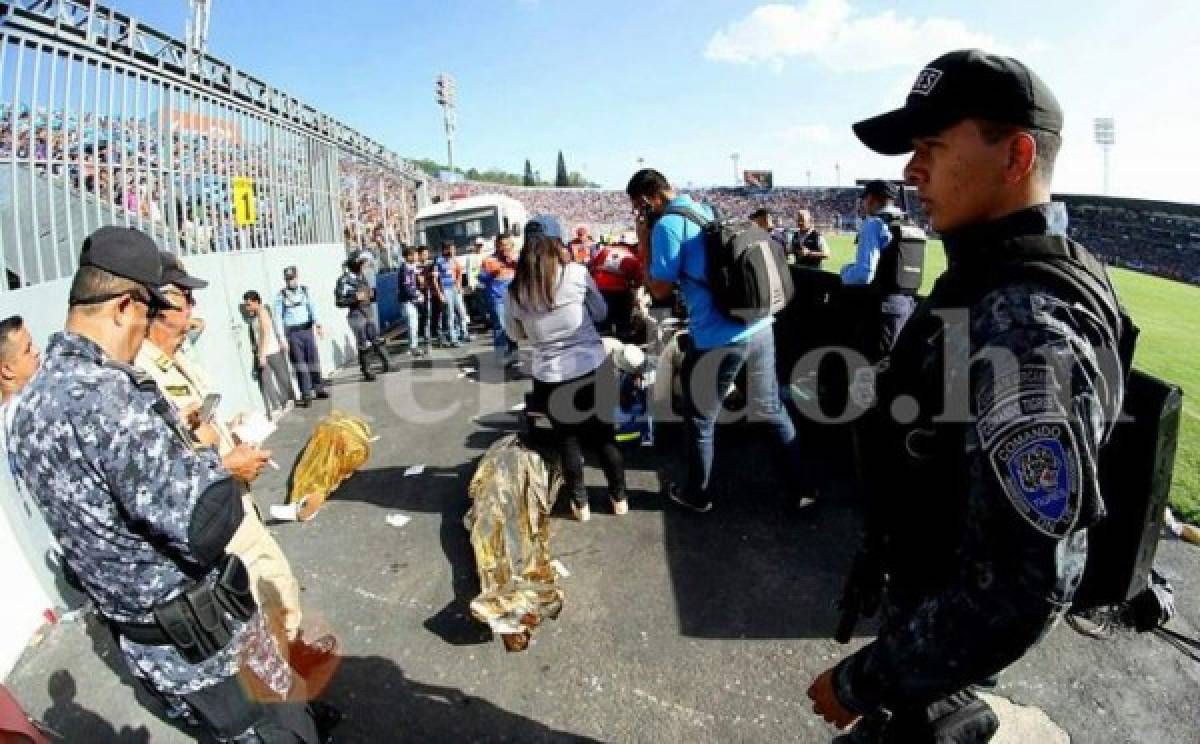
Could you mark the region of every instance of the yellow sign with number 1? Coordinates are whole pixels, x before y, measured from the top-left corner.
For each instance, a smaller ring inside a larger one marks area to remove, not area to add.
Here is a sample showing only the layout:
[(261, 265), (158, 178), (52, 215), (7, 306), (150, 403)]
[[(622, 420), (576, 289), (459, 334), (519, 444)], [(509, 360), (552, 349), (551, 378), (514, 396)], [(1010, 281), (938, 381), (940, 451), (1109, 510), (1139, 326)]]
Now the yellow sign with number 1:
[(239, 228), (255, 224), (257, 219), (254, 191), (254, 179), (249, 177), (234, 177), (232, 181), (234, 221)]

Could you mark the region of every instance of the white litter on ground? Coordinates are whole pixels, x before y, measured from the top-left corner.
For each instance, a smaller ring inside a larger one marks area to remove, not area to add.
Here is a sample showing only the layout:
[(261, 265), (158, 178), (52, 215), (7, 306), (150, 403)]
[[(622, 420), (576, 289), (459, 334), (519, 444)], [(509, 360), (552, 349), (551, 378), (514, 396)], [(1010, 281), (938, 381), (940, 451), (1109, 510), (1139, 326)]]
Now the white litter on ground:
[(297, 521), (298, 517), (299, 504), (272, 504), (269, 509), (270, 516), (274, 519), (285, 521)]
[(558, 575), (563, 578), (567, 578), (571, 575), (565, 566), (559, 559), (552, 559), (550, 564)]
[(425, 466), (424, 464), (420, 464), (416, 465), (413, 465), (407, 468), (404, 472), (404, 477), (409, 477), (419, 475), (424, 472)]
[(390, 514), (385, 517), (385, 521), (390, 525), (397, 528), (402, 527), (411, 521), (411, 517), (398, 513)]

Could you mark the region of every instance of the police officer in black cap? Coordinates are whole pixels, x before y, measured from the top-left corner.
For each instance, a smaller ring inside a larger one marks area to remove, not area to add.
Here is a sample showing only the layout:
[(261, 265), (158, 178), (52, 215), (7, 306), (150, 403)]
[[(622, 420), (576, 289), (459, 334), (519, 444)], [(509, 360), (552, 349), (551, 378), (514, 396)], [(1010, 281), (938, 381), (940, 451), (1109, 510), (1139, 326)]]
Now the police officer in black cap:
[[(167, 283), (158, 248), (149, 236), (129, 228), (102, 227), (87, 237), (71, 287), (65, 330), (50, 337), (43, 364), (14, 406), (8, 455), (14, 475), (35, 498), (63, 553), (63, 560), (114, 635), (131, 673), (175, 713), (194, 719), (214, 738), (224, 741), (315, 742), (323, 739), (312, 709), (292, 700), (303, 699), (303, 681), (295, 677), (275, 643), (254, 600), (243, 563), (225, 551), (244, 517), (241, 490), (203, 430), (191, 431), (152, 380), (131, 367), (151, 323), (163, 310), (178, 309), (160, 288)], [(254, 697), (245, 685), (251, 675), (263, 689)]]
[(914, 293), (900, 288), (895, 282), (897, 274), (897, 254), (895, 250), (886, 250), (892, 239), (891, 225), (903, 219), (905, 214), (895, 205), (899, 192), (897, 185), (885, 180), (872, 180), (865, 184), (860, 197), (861, 223), (856, 239), (856, 260), (842, 269), (843, 284), (868, 287), (867, 298), (870, 306), (864, 309), (868, 314), (864, 321), (863, 350), (870, 359), (877, 360), (890, 351), (915, 307)]
[(910, 320), (877, 378), (871, 452), (886, 461), (871, 469), (878, 482), (868, 481), (878, 531), (868, 537), (885, 575), (881, 629), (876, 639), (816, 679), (809, 691), (816, 712), (842, 729), (867, 716), (847, 740), (894, 742), (970, 742), (990, 740), (999, 722), (971, 690), (1019, 659), (1044, 636), (1071, 603), (1088, 555), (1088, 529), (1106, 514), (1097, 480), (1098, 454), (1121, 407), (1134, 334), (1101, 264), (1065, 235), (1066, 210), (1050, 201), (1051, 176), (1062, 130), (1062, 112), (1050, 89), (1020, 61), (972, 50), (947, 53), (921, 70), (903, 108), (855, 124), (854, 131), (868, 147), (883, 154), (913, 153), (904, 171), (945, 245), (949, 267)]

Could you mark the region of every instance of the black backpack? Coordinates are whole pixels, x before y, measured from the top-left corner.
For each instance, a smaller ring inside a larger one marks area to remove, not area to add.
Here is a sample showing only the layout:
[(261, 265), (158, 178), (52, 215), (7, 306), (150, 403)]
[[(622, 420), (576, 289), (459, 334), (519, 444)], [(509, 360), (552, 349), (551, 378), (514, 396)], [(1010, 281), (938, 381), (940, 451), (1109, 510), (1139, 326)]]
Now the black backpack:
[(335, 301), (335, 305), (340, 308), (347, 308), (356, 304), (356, 295), (357, 287), (353, 275), (343, 274), (338, 279), (334, 289)]
[(705, 245), (706, 275), (703, 279), (691, 277), (705, 285), (711, 293), (716, 307), (730, 319), (747, 325), (780, 312), (794, 297), (794, 286), (783, 247), (765, 230), (749, 220), (721, 219), (713, 207), (713, 220), (691, 207), (668, 207), (664, 214), (675, 214), (701, 227)]
[(871, 286), (881, 294), (903, 294), (915, 296), (922, 285), (925, 250), (927, 237), (924, 231), (901, 213), (883, 211), (875, 215), (888, 226), (891, 236), (889, 242), (881, 251)]

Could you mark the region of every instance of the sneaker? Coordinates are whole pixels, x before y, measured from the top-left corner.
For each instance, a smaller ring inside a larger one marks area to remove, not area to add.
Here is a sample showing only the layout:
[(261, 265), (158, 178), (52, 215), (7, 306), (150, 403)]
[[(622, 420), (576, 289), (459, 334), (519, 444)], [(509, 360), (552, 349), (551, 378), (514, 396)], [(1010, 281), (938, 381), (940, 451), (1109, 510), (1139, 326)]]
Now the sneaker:
[(572, 501), (571, 504), (571, 511), (575, 520), (581, 522), (586, 522), (590, 520), (590, 508), (588, 504), (579, 505)]
[(303, 396), (300, 400), (296, 402), (296, 406), (302, 408), (307, 408), (311, 406), (312, 400), (312, 396)]
[(613, 495), (609, 497), (612, 504), (614, 515), (621, 516), (628, 514), (628, 501), (624, 494), (619, 495)]
[(374, 374), (369, 371), (363, 372), (363, 379), (368, 382), (373, 381), (377, 379), (375, 374)]
[(326, 390), (321, 390), (317, 392), (315, 397), (318, 399), (329, 399), (332, 395)]
[(710, 511), (713, 505), (711, 499), (705, 499), (701, 502), (694, 502), (686, 497), (681, 487), (673, 483), (668, 486), (668, 497), (678, 505), (690, 511), (697, 513), (706, 513)]

